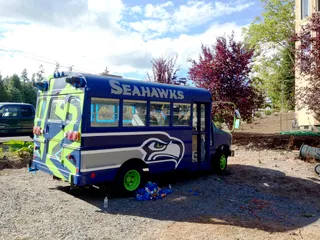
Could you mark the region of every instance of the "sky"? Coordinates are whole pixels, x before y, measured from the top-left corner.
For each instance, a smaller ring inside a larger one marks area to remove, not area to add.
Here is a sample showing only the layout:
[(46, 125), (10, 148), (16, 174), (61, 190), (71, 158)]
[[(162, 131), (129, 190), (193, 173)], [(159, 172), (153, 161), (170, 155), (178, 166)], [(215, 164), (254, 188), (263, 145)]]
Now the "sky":
[(190, 66), (188, 59), (197, 59), (201, 49), (201, 44), (209, 45), (213, 44), (217, 36), (230, 35), (233, 30), (237, 40), (241, 40), (241, 29), (251, 23), (255, 17), (260, 15), (262, 10), (261, 0), (177, 0), (173, 1), (131, 0), (56, 0), (52, 1), (42, 0), (0, 0), (0, 73), (5, 76), (15, 73), (20, 75), (23, 69), (26, 68), (30, 78), (32, 73), (37, 72), (41, 63), (47, 75), (52, 74), (54, 70), (56, 61), (60, 64), (60, 70), (64, 71), (73, 65), (73, 71), (100, 74), (107, 66), (111, 74), (115, 74), (134, 79), (145, 79), (147, 73), (151, 73), (151, 59), (161, 57), (177, 57), (177, 65), (181, 68), (177, 77), (186, 77)]

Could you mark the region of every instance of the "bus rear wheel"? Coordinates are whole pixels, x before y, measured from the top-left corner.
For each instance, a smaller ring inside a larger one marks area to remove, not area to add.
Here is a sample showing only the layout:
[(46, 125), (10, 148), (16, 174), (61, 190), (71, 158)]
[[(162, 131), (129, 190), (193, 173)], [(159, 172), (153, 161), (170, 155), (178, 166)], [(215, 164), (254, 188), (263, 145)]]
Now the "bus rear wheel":
[(212, 160), (211, 165), (213, 171), (218, 174), (221, 174), (225, 172), (227, 167), (228, 160), (228, 156), (226, 152), (219, 150), (215, 153), (215, 154)]
[(145, 176), (144, 178), (144, 173), (141, 167), (131, 164), (127, 164), (129, 165), (125, 165), (121, 168), (119, 173), (117, 179), (116, 189), (119, 194), (125, 194), (125, 195), (129, 194), (133, 194), (144, 182)]

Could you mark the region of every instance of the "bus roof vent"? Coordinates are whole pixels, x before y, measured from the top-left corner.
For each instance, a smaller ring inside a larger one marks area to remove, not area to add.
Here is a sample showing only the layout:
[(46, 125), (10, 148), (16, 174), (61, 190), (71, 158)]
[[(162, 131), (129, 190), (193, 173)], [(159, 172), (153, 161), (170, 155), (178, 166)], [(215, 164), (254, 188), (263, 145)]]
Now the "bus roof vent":
[(86, 82), (84, 78), (83, 77), (79, 77), (74, 76), (66, 78), (65, 82), (66, 80), (66, 83), (72, 84), (71, 85), (76, 88), (81, 88), (86, 86)]
[(60, 72), (54, 72), (53, 77), (56, 78), (65, 77), (66, 75), (62, 70), (61, 74)]

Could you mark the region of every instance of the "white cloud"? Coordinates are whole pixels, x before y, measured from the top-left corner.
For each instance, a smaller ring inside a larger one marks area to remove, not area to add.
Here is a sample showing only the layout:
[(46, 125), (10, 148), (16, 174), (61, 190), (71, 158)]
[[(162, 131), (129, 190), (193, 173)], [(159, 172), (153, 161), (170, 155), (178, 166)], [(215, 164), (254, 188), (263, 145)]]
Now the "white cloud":
[(238, 1), (230, 3), (222, 2), (217, 2), (213, 3), (213, 2), (206, 3), (202, 1), (196, 1), (190, 0), (192, 1), (188, 1), (186, 5), (181, 5), (177, 11), (173, 14), (174, 24), (171, 31), (175, 31), (179, 30), (181, 31), (185, 31), (189, 28), (201, 25), (210, 21), (211, 20), (220, 16), (233, 14), (232, 13), (241, 11), (249, 7), (253, 4), (252, 2), (246, 3), (244, 5), (243, 1)]
[(178, 55), (177, 64), (181, 65), (184, 68), (188, 68), (191, 66), (187, 61), (188, 58), (197, 59), (201, 49), (201, 44), (210, 45), (214, 43), (216, 37), (225, 35), (230, 34), (234, 31), (236, 41), (237, 40), (241, 40), (241, 27), (234, 23), (229, 23), (220, 25), (214, 22), (204, 33), (196, 35), (189, 35), (183, 34), (176, 38), (172, 39), (168, 38), (151, 40), (146, 43), (147, 48), (152, 50), (153, 55), (156, 56), (172, 55), (176, 54)]
[(136, 13), (142, 13), (142, 8), (139, 6), (133, 6), (135, 7), (131, 7), (130, 11), (131, 9), (131, 12)]
[(153, 31), (157, 33), (165, 33), (169, 27), (168, 22), (169, 21), (161, 20), (160, 21), (154, 20), (142, 20), (144, 21), (130, 23), (129, 25), (135, 30), (142, 33), (147, 33), (148, 35), (152, 32), (149, 31)]
[[(150, 60), (155, 57), (178, 54), (178, 64), (185, 68), (189, 68), (188, 58), (197, 58), (202, 44), (212, 44), (215, 37), (235, 30), (235, 35), (239, 38), (241, 26), (234, 23), (223, 24), (213, 23), (207, 30), (200, 34), (194, 35), (180, 34), (173, 38), (156, 38), (150, 39), (166, 32), (172, 27), (164, 15), (159, 14), (155, 16), (161, 16), (165, 19), (148, 19), (138, 22), (128, 23), (126, 24), (138, 32), (125, 31), (119, 24), (123, 19), (122, 14), (124, 10), (124, 5), (121, 0), (106, 1), (94, 0), (79, 1), (75, 0), (68, 1), (69, 4), (86, 3), (86, 8), (79, 4), (79, 9), (83, 9), (82, 14), (70, 11), (57, 13), (53, 18), (46, 15), (36, 16), (42, 7), (36, 6), (37, 10), (23, 11), (20, 15), (14, 12), (14, 2), (18, 10), (24, 1), (15, 0), (7, 1), (0, 0), (0, 4), (6, 3), (9, 12), (13, 13), (11, 20), (29, 22), (28, 25), (0, 23), (0, 72), (4, 75), (19, 73), (26, 67), (30, 74), (37, 71), (40, 64), (43, 64), (47, 74), (51, 74), (54, 68), (55, 61), (59, 62), (62, 68), (74, 65), (74, 70), (95, 73), (101, 73), (107, 65), (111, 73), (125, 75), (133, 72), (143, 75), (150, 70), (151, 65)], [(80, 21), (72, 30), (64, 28), (62, 23), (71, 20), (70, 14)], [(187, 13), (194, 18), (198, 17), (192, 13), (195, 2), (189, 0)], [(160, 8), (155, 8), (159, 12), (161, 8), (167, 9), (173, 6), (172, 2), (167, 2)], [(4, 11), (0, 9), (0, 18), (8, 21), (8, 17), (3, 16)], [(129, 10), (139, 12), (139, 8), (135, 6)], [(175, 16), (183, 22), (183, 14)], [(200, 8), (208, 5), (199, 5), (199, 12), (206, 13)], [(22, 50), (20, 51), (1, 51), (1, 49)], [(149, 14), (155, 14), (156, 10), (149, 10)], [(148, 32), (149, 38), (142, 34)], [(178, 8), (176, 14), (182, 9)], [(206, 21), (202, 18), (200, 22)], [(11, 15), (6, 12), (6, 16)]]
[(170, 15), (166, 8), (171, 7), (173, 7), (173, 3), (170, 1), (167, 2), (162, 4), (157, 5), (147, 4), (145, 7), (145, 17), (151, 18), (166, 19), (170, 17)]
[(61, 0), (48, 1), (38, 0), (29, 1), (21, 0), (0, 0), (0, 20), (5, 21), (21, 21), (47, 25), (60, 27), (61, 28), (67, 28), (72, 29), (81, 27), (87, 25), (97, 25), (106, 28), (113, 28), (117, 22), (121, 20), (122, 14), (124, 7), (122, 0), (67, 0), (69, 1)]
[(131, 23), (130, 26), (135, 30), (144, 35), (146, 39), (159, 36), (167, 32), (187, 32), (191, 28), (205, 24), (221, 16), (229, 15), (235, 12), (239, 12), (253, 5), (253, 2), (245, 2), (244, 0), (240, 0), (233, 2), (209, 2), (190, 0), (185, 4), (181, 5), (176, 9), (170, 12), (167, 8), (173, 6), (173, 2), (168, 2), (158, 5), (147, 4), (145, 8), (145, 17), (153, 19), (143, 20)]

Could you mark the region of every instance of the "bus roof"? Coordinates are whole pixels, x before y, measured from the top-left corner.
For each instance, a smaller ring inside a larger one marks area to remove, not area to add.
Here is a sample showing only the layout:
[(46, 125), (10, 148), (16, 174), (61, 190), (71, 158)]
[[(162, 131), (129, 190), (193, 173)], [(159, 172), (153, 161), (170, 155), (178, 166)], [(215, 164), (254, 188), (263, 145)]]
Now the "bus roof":
[(86, 74), (81, 74), (86, 80), (87, 86), (90, 90), (90, 92), (94, 92), (94, 95), (105, 97), (114, 97), (118, 95), (119, 98), (125, 97), (129, 97), (133, 99), (144, 99), (164, 101), (167, 100), (174, 100), (178, 102), (190, 102), (194, 101), (199, 102), (212, 102), (212, 98), (209, 91), (205, 89), (193, 87), (188, 87), (176, 85), (156, 83), (115, 77)]

